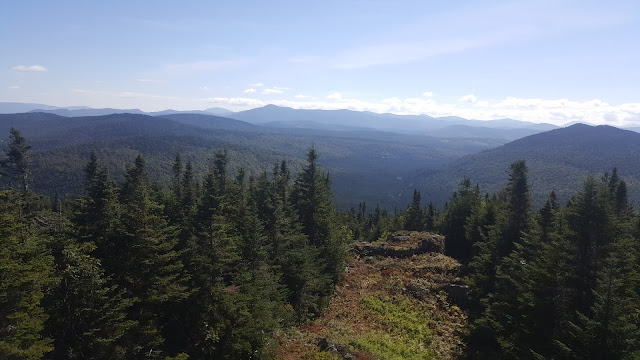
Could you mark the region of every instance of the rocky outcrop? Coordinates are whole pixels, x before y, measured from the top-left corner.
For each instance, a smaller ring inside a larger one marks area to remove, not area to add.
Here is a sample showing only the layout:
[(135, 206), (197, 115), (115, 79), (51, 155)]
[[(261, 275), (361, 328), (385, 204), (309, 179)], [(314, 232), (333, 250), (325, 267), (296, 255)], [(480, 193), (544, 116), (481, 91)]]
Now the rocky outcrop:
[(340, 357), (345, 360), (351, 360), (356, 358), (351, 352), (349, 352), (347, 347), (342, 345), (338, 345), (330, 342), (326, 338), (322, 337), (318, 342), (318, 346), (321, 351), (326, 352), (330, 352)]
[(412, 232), (414, 233), (405, 233), (390, 235), (385, 242), (373, 243), (360, 242), (355, 245), (352, 251), (361, 256), (379, 256), (397, 258), (405, 258), (430, 252), (444, 253), (445, 248), (443, 236), (426, 233)]

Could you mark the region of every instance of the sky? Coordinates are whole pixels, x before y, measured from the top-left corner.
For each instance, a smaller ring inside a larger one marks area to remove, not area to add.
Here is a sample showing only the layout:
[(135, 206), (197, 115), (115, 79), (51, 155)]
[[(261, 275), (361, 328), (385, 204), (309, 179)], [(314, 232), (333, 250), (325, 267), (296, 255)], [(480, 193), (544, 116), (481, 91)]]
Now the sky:
[(307, 109), (337, 109), (437, 116), (455, 116), (484, 120), (506, 118), (561, 125), (576, 121), (598, 124), (640, 125), (640, 1), (538, 0), (510, 1), (363, 1), (274, 1), (168, 1), (156, 0), (62, 1), (3, 0), (0, 23), (0, 102), (26, 102), (60, 106), (153, 110), (196, 110), (221, 107), (236, 111), (272, 104)]

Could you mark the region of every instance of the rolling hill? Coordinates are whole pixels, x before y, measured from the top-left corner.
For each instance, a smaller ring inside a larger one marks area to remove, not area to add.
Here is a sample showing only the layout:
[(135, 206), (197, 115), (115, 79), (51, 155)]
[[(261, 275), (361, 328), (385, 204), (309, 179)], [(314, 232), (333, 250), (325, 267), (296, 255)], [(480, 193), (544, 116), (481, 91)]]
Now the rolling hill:
[[(302, 129), (332, 131), (345, 131), (353, 133), (360, 131), (380, 131), (411, 135), (421, 135), (442, 138), (470, 138), (486, 140), (494, 140), (504, 143), (521, 137), (556, 128), (556, 126), (549, 124), (539, 124), (509, 119), (503, 119), (486, 121), (472, 120), (451, 116), (435, 118), (427, 115), (401, 115), (386, 113), (382, 114), (347, 110), (327, 110), (297, 109), (269, 105), (235, 113), (224, 108), (210, 108), (205, 110), (177, 111), (171, 109), (153, 112), (144, 112), (138, 109), (118, 109), (106, 108), (98, 109), (87, 107), (57, 107), (40, 104), (6, 103), (0, 102), (0, 113), (40, 112), (69, 117), (101, 116), (124, 113), (157, 116), (171, 116), (175, 115), (186, 116), (181, 119), (187, 122), (190, 115), (195, 122), (194, 114), (205, 116), (209, 115), (230, 118), (265, 127), (259, 131), (269, 131), (265, 128), (290, 129), (298, 131)], [(200, 119), (198, 126), (208, 121)]]
[(425, 198), (430, 199), (442, 204), (458, 186), (462, 178), (466, 177), (479, 184), (482, 190), (490, 193), (498, 191), (507, 183), (509, 165), (515, 161), (522, 159), (526, 160), (529, 170), (529, 181), (535, 205), (541, 205), (551, 191), (555, 191), (561, 201), (565, 201), (579, 189), (586, 176), (591, 175), (599, 177), (616, 166), (620, 175), (628, 183), (630, 199), (636, 204), (640, 203), (640, 169), (638, 165), (640, 150), (640, 134), (630, 131), (608, 126), (593, 126), (577, 124), (566, 128), (557, 129), (525, 137), (496, 148), (463, 157), (452, 162), (435, 171), (431, 169), (418, 173), (412, 179)]
[(500, 142), (471, 139), (456, 140), (373, 131), (339, 131), (304, 129), (278, 129), (259, 126), (237, 120), (203, 114), (175, 114), (155, 117), (141, 114), (117, 114), (89, 117), (65, 117), (46, 113), (0, 114), (0, 133), (8, 134), (10, 127), (19, 128), (35, 150), (33, 168), (35, 190), (50, 195), (77, 195), (82, 189), (82, 169), (91, 150), (96, 150), (99, 158), (107, 163), (116, 180), (121, 180), (126, 164), (131, 163), (139, 152), (147, 158), (152, 178), (160, 182), (168, 182), (175, 153), (181, 152), (185, 160), (191, 160), (197, 173), (201, 174), (207, 170), (210, 157), (216, 149), (227, 148), (231, 154), (232, 168), (245, 167), (252, 174), (270, 170), (274, 163), (288, 158), (294, 171), (300, 168), (309, 147), (314, 145), (320, 154), (320, 162), (332, 175), (337, 205), (342, 208), (354, 206), (361, 201), (380, 204), (389, 208), (406, 206), (409, 194), (404, 192), (406, 176), (420, 169), (433, 169), (467, 154), (500, 145)]

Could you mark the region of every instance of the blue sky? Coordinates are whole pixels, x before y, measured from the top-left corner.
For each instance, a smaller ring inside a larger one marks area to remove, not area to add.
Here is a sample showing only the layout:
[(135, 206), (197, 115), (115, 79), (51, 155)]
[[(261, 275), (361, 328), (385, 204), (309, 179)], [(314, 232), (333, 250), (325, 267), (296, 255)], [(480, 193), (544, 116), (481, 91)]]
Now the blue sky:
[(0, 15), (0, 101), (34, 102), (60, 106), (135, 108), (150, 111), (170, 108), (182, 110), (201, 109), (218, 106), (238, 111), (271, 103), (299, 108), (348, 109), (438, 116), (453, 115), (481, 119), (510, 118), (560, 124), (577, 121), (618, 125), (640, 123), (640, 1), (339, 1), (55, 1), (5, 0)]

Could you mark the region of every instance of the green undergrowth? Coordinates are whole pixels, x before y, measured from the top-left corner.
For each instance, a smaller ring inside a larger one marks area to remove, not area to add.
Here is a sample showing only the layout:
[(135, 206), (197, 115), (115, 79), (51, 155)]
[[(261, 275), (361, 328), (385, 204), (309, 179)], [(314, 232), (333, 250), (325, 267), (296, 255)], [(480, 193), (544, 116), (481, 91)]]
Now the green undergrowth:
[(431, 342), (431, 333), (429, 326), (428, 311), (421, 303), (402, 296), (389, 297), (385, 295), (378, 296), (369, 295), (362, 298), (360, 302), (363, 309), (371, 312), (378, 323), (385, 327), (386, 331), (376, 331), (365, 334), (352, 341), (350, 345), (383, 359), (433, 359), (433, 355), (426, 350)]

